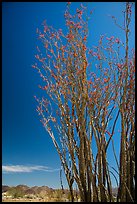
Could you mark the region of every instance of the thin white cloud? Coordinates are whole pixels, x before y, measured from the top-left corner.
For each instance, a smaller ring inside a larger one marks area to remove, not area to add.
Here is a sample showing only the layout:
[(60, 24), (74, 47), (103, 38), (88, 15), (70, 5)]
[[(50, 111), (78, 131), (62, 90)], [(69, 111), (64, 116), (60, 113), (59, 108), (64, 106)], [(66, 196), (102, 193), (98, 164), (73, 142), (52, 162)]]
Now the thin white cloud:
[(39, 166), (37, 165), (33, 166), (17, 165), (3, 165), (2, 168), (2, 172), (5, 173), (27, 173), (35, 171), (40, 171), (53, 172), (61, 170), (59, 169), (53, 169), (46, 166)]

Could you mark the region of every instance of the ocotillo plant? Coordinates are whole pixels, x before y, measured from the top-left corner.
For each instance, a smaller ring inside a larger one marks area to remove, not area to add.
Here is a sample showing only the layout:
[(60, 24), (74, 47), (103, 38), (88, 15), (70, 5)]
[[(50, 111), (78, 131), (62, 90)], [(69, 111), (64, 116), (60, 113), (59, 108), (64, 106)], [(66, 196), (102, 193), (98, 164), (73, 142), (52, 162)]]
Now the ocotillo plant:
[[(88, 17), (86, 7), (81, 4), (74, 15), (71, 14), (71, 3), (67, 3), (67, 7), (64, 16), (66, 21), (66, 25), (68, 29), (68, 33), (64, 34), (62, 29), (57, 30), (43, 22), (43, 32), (37, 29), (38, 37), (43, 44), (45, 56), (37, 45), (37, 55), (35, 56), (38, 62), (31, 66), (37, 70), (43, 80), (43, 84), (39, 86), (45, 93), (41, 100), (35, 97), (38, 103), (37, 111), (41, 117), (41, 121), (51, 138), (59, 155), (65, 174), (69, 188), (72, 202), (74, 199), (73, 184), (76, 183), (78, 188), (81, 201), (88, 202), (109, 202), (114, 201), (112, 190), (112, 184), (111, 175), (112, 173), (118, 185), (118, 192), (117, 201), (134, 201), (135, 182), (134, 177), (135, 160), (134, 156), (135, 148), (135, 130), (134, 126), (135, 104), (135, 97), (134, 93), (135, 81), (135, 62), (134, 51), (129, 56), (129, 26), (131, 19), (131, 8), (132, 4), (126, 2), (126, 8), (123, 14), (124, 18), (124, 27), (121, 27), (117, 22), (114, 16), (112, 16), (114, 23), (122, 28), (125, 33), (126, 41), (124, 45), (119, 38), (114, 36), (108, 37), (102, 35), (97, 46), (95, 46), (91, 49), (88, 48), (87, 43), (89, 29), (88, 28)], [(120, 125), (121, 131), (118, 136), (121, 138), (120, 153), (119, 159), (116, 157), (113, 136), (115, 134), (116, 124), (120, 118)], [(118, 176), (115, 175), (110, 169), (110, 165), (107, 158), (108, 148), (111, 142), (118, 170), (114, 169)], [(123, 57), (120, 54), (120, 49), (124, 48), (125, 53)], [(96, 151), (93, 150), (93, 139), (94, 141), (94, 147)], [(94, 60), (97, 62), (95, 66)]]

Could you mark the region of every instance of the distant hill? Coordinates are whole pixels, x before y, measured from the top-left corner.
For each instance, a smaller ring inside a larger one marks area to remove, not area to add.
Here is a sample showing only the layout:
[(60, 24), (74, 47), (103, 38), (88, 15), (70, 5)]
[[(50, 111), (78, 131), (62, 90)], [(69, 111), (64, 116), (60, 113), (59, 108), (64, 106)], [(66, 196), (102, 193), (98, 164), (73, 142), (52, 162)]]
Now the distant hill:
[(55, 190), (53, 190), (53, 189), (46, 186), (42, 186), (40, 187), (36, 186), (32, 187), (28, 187), (27, 185), (18, 185), (13, 187), (13, 186), (11, 187), (6, 185), (2, 185), (2, 193), (5, 192), (9, 191), (11, 188), (13, 189), (22, 191), (23, 194), (34, 194), (34, 195), (42, 193), (49, 193)]
[[(12, 191), (16, 190), (22, 192), (22, 194), (27, 195), (47, 195), (52, 194), (58, 191), (60, 189), (54, 189), (50, 188), (47, 186), (39, 186), (41, 187), (37, 186), (29, 187), (26, 185), (18, 185), (13, 187), (13, 186), (11, 187), (7, 185), (2, 185), (2, 193), (10, 191), (12, 188)], [(117, 196), (117, 192), (118, 190), (117, 188), (113, 188), (112, 191), (113, 191), (113, 195), (116, 196)], [(68, 195), (69, 194), (69, 190), (68, 189), (64, 189), (64, 194)]]
[(15, 188), (19, 189), (23, 191), (25, 191), (29, 189), (30, 188), (26, 185), (17, 185)]
[(7, 192), (8, 191), (10, 187), (6, 185), (2, 185), (2, 193)]

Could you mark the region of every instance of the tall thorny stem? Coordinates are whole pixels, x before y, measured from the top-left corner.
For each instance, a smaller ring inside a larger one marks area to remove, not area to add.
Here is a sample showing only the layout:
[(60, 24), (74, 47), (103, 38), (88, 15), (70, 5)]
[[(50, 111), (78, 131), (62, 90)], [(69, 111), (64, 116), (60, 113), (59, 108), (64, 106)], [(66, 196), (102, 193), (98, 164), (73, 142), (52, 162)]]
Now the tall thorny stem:
[[(37, 70), (43, 80), (44, 86), (38, 86), (45, 91), (48, 97), (41, 100), (35, 97), (39, 104), (37, 108), (38, 113), (42, 116), (41, 122), (49, 134), (59, 155), (66, 177), (70, 192), (72, 203), (75, 199), (75, 195), (73, 189), (74, 183), (77, 185), (81, 201), (88, 202), (111, 202), (115, 200), (112, 191), (112, 184), (111, 177), (113, 175), (119, 187), (117, 201), (134, 201), (135, 184), (134, 179), (135, 172), (134, 155), (135, 149), (134, 104), (135, 100), (134, 91), (135, 80), (134, 79), (135, 66), (134, 51), (132, 56), (129, 60), (129, 27), (131, 19), (131, 4), (126, 2), (126, 9), (124, 13), (125, 21), (124, 28), (118, 25), (115, 17), (112, 17), (117, 25), (125, 31), (126, 42), (125, 47), (125, 59), (120, 58), (119, 50), (123, 45), (119, 38), (101, 36), (98, 46), (95, 46), (91, 49), (87, 48), (88, 28), (88, 19), (85, 6), (81, 4), (80, 7), (73, 16), (70, 12), (70, 3), (68, 2), (66, 11), (64, 15), (68, 31), (65, 35), (61, 29), (57, 30), (51, 27), (47, 26), (46, 22), (43, 23), (44, 33), (37, 30), (38, 35), (44, 46), (46, 55), (44, 57), (39, 47), (37, 47), (38, 53), (36, 56), (39, 62), (32, 66)], [(115, 134), (117, 121), (121, 118), (121, 132), (119, 136), (121, 139), (119, 164), (115, 150), (113, 137)], [(110, 166), (107, 158), (108, 148), (111, 142), (118, 170)], [(98, 73), (91, 72), (94, 66)], [(119, 176), (119, 185), (117, 180), (116, 171)], [(94, 60), (99, 63), (94, 65)], [(96, 142), (93, 148), (93, 140)], [(105, 38), (107, 42), (104, 47)], [(62, 190), (63, 188), (62, 179), (61, 181)]]

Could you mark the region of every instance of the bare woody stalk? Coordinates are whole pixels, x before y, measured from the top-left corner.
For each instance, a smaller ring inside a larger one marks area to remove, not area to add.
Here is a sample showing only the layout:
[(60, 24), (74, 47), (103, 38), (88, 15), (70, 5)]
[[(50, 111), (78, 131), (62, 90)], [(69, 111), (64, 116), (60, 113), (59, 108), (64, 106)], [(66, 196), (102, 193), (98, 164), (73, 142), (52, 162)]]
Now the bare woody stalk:
[[(121, 118), (121, 137), (120, 158), (120, 183), (118, 195), (118, 199), (122, 202), (133, 202), (135, 197), (134, 193), (135, 191), (135, 187), (133, 183), (134, 177), (134, 165), (135, 143), (135, 139), (134, 118), (135, 94), (134, 96), (135, 81), (134, 70), (135, 72), (134, 55), (130, 62), (129, 61), (129, 35), (130, 29), (129, 27), (131, 19), (131, 8), (132, 4), (128, 3), (126, 3), (125, 19), (125, 25), (124, 29), (126, 37), (125, 58), (125, 64), (123, 64), (122, 69), (123, 67), (122, 74), (122, 86), (120, 91), (121, 95), (121, 100), (119, 101)], [(132, 86), (132, 91), (131, 89)]]

